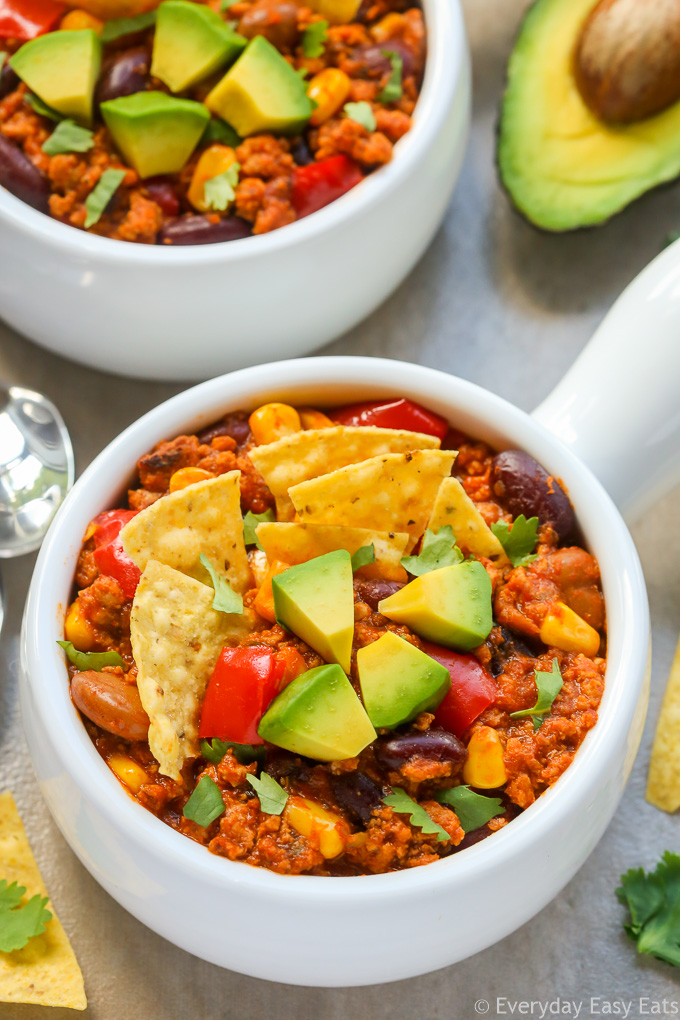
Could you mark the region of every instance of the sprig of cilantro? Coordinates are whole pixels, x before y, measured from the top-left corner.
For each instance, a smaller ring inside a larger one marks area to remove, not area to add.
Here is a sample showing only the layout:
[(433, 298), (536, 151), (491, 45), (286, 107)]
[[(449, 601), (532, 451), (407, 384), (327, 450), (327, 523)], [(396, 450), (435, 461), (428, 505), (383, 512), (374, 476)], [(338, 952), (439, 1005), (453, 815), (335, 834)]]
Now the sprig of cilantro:
[(66, 119), (59, 122), (52, 133), (42, 145), (42, 151), (46, 154), (51, 156), (59, 154), (75, 152), (86, 152), (94, 146), (94, 135), (92, 131), (77, 124), (72, 119)]
[(208, 208), (224, 212), (235, 197), (235, 189), (238, 184), (240, 165), (237, 161), (229, 166), (227, 170), (205, 181), (204, 188), (204, 197), (205, 203)]
[(308, 58), (318, 58), (322, 56), (324, 52), (329, 24), (327, 20), (320, 20), (309, 24), (303, 34), (301, 43), (304, 56)]
[(452, 807), (456, 814), (462, 827), (466, 833), (480, 828), (493, 818), (503, 814), (504, 810), (501, 799), (486, 796), (476, 793), (467, 786), (463, 785), (438, 792), (434, 797), (438, 802)]
[(510, 718), (519, 718), (531, 716), (535, 731), (539, 729), (542, 724), (544, 716), (549, 712), (555, 699), (563, 686), (563, 680), (557, 658), (553, 658), (551, 672), (535, 670), (535, 679), (537, 690), (537, 698), (536, 703), (532, 708), (511, 713)]
[(440, 568), (457, 564), (463, 560), (463, 554), (455, 544), (456, 540), (450, 525), (444, 525), (436, 534), (428, 529), (425, 533), (419, 555), (403, 557), (401, 563), (409, 573), (415, 576), (420, 576), (426, 573)]
[(249, 510), (246, 514), (243, 520), (243, 525), (244, 543), (247, 545), (255, 544), (262, 551), (262, 547), (258, 540), (256, 532), (258, 524), (268, 522), (274, 522), (276, 519), (273, 509), (269, 509), (260, 514), (256, 514)]
[(618, 899), (629, 911), (631, 920), (623, 925), (628, 935), (637, 945), (638, 952), (649, 954), (674, 966), (680, 966), (680, 855), (667, 850), (654, 871), (647, 873), (641, 868), (630, 870), (621, 877), (621, 886), (615, 891)]
[(235, 613), (239, 614), (243, 613), (243, 599), (241, 595), (233, 591), (227, 580), (217, 573), (205, 554), (201, 554), (199, 558), (201, 563), (208, 572), (215, 592), (212, 606), (214, 610), (232, 614)]
[(491, 525), (492, 532), (499, 540), (513, 567), (522, 566), (536, 559), (537, 555), (532, 553), (537, 541), (538, 526), (539, 522), (537, 517), (533, 517), (527, 520), (523, 514), (515, 519), (511, 526), (504, 522), (496, 522)]
[(365, 128), (370, 133), (376, 131), (376, 118), (370, 103), (363, 101), (357, 102), (349, 102), (344, 105), (344, 112), (348, 118), (356, 122)]
[(69, 661), (81, 671), (92, 670), (99, 672), (106, 666), (125, 667), (124, 661), (118, 652), (112, 650), (104, 652), (84, 652), (76, 649), (71, 641), (57, 641), (58, 645), (64, 650)]
[(121, 169), (108, 168), (102, 174), (95, 187), (90, 193), (85, 201), (86, 217), (84, 225), (87, 229), (98, 222), (106, 207), (126, 175), (126, 171)]
[(253, 776), (246, 776), (247, 780), (259, 797), (261, 810), (267, 814), (280, 815), (285, 807), (289, 795), (274, 778), (262, 771), (260, 778)]
[(392, 70), (388, 81), (377, 97), (378, 102), (389, 103), (396, 102), (402, 95), (402, 82), (403, 60), (402, 56), (397, 52), (383, 49), (382, 54), (390, 60)]
[(265, 756), (264, 745), (258, 745), (242, 744), (231, 741), (223, 741), (218, 738), (214, 738), (210, 741), (205, 740), (201, 741), (201, 753), (205, 759), (215, 764), (220, 764), (230, 748), (237, 760), (242, 764), (247, 765), (254, 761), (263, 762)]
[(353, 573), (362, 567), (375, 562), (375, 551), (374, 544), (373, 543), (361, 547), (355, 551), (351, 558), (351, 565)]
[(225, 806), (220, 788), (209, 776), (203, 776), (187, 801), (182, 814), (200, 826), (206, 828), (225, 811)]
[(24, 904), (21, 902), (26, 893), (26, 888), (18, 885), (16, 881), (10, 884), (3, 878), (0, 882), (0, 952), (12, 952), (25, 947), (32, 938), (43, 933), (47, 924), (52, 918), (51, 912), (45, 908), (49, 899), (36, 894)]
[(384, 804), (392, 807), (395, 812), (401, 814), (407, 814), (412, 825), (421, 829), (425, 834), (437, 834), (437, 841), (443, 842), (451, 838), (444, 828), (439, 825), (433, 820), (425, 809), (414, 800), (402, 788), (395, 788), (392, 793), (382, 798)]
[(36, 113), (49, 119), (55, 122), (61, 121), (64, 117), (60, 113), (49, 106), (39, 97), (33, 93), (27, 92), (25, 95), (25, 99)]
[(213, 117), (207, 124), (200, 141), (201, 144), (211, 144), (217, 142), (223, 143), (228, 146), (235, 148), (241, 144), (242, 140), (233, 127), (221, 118)]

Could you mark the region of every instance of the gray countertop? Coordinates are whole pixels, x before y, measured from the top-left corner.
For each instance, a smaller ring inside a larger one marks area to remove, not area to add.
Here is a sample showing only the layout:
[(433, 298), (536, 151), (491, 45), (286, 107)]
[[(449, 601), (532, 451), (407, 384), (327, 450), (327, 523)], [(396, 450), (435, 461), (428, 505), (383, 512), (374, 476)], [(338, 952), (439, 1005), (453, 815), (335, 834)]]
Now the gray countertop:
[[(621, 872), (634, 865), (652, 866), (665, 849), (678, 847), (678, 822), (645, 803), (644, 792), (651, 737), (680, 625), (680, 542), (675, 493), (632, 527), (648, 583), (654, 631), (654, 666), (650, 710), (642, 746), (622, 804), (599, 846), (562, 894), (522, 929), (467, 961), (428, 976), (385, 986), (342, 990), (308, 989), (267, 983), (225, 971), (195, 959), (146, 929), (107, 896), (77, 861), (49, 817), (32, 774), (21, 730), (17, 692), (18, 632), (34, 557), (0, 562), (8, 611), (0, 643), (0, 788), (13, 790), (43, 875), (84, 971), (91, 1020), (186, 1020), (191, 1017), (295, 1020), (340, 1020), (358, 1011), (369, 1020), (393, 1016), (448, 1020), (474, 1016), (476, 999), (490, 1002), (489, 1016), (511, 1015), (512, 1004), (534, 1000), (534, 1007), (515, 1007), (526, 1015), (541, 1016), (539, 1002), (561, 1000), (562, 1014), (590, 1017), (614, 1012), (606, 1002), (629, 1002), (628, 1017), (680, 1012), (680, 989), (676, 970), (637, 955), (621, 929), (623, 911), (613, 894)], [(528, 410), (545, 396), (577, 354), (619, 292), (659, 250), (668, 231), (680, 227), (680, 188), (655, 192), (603, 228), (562, 237), (538, 234), (512, 213), (497, 183), (493, 163), (494, 125), (506, 60), (524, 3), (501, 0), (465, 0), (475, 75), (474, 127), (462, 175), (447, 218), (425, 257), (395, 295), (359, 328), (327, 348), (328, 352), (387, 356), (437, 367), (482, 384)], [(129, 422), (182, 387), (111, 378), (53, 357), (0, 325), (0, 377), (45, 391), (60, 406), (74, 439), (78, 471)], [(41, 1007), (0, 1005), (0, 1020), (38, 1020), (46, 1014)], [(75, 1016), (71, 1011), (55, 1010), (53, 1020)]]

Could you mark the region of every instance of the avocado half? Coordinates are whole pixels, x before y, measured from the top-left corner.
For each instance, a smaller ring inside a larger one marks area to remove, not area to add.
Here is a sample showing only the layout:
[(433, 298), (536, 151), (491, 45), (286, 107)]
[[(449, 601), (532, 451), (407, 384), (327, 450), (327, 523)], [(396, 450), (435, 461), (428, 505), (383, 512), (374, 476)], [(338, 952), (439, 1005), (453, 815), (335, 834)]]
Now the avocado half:
[(572, 69), (574, 51), (580, 29), (597, 0), (536, 0), (524, 19), (508, 65), (508, 79), (501, 110), (497, 148), (497, 160), (501, 180), (519, 211), (533, 224), (546, 230), (559, 232), (603, 223), (645, 192), (680, 176), (680, 101), (647, 120), (620, 126), (605, 125), (589, 111), (578, 90)]

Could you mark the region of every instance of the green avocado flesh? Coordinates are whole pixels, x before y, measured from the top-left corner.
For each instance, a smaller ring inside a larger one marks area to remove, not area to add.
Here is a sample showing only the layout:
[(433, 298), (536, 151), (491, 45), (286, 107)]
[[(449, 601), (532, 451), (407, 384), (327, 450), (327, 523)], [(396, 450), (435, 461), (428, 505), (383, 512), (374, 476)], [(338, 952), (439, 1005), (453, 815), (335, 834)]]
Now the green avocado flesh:
[(602, 223), (647, 191), (680, 175), (680, 102), (656, 115), (638, 122), (619, 126), (607, 125), (597, 119), (581, 99), (572, 70), (573, 53), (582, 24), (595, 4), (594, 0), (537, 0), (527, 14), (509, 62), (507, 86), (501, 110), (497, 154), (500, 178), (517, 208), (534, 224), (549, 231), (562, 231)]
[(101, 104), (101, 112), (116, 145), (125, 159), (143, 178), (178, 172), (188, 160), (202, 135), (210, 116), (204, 105), (194, 101), (175, 98), (161, 92), (148, 91), (108, 101)]
[(345, 550), (338, 550), (292, 567), (271, 579), (276, 620), (304, 641), (327, 661), (337, 663), (348, 673), (350, 668), (354, 623), (353, 579), (350, 554)]
[(229, 123), (243, 137), (259, 132), (273, 132), (279, 134), (296, 133), (304, 127), (312, 113), (312, 105), (306, 93), (305, 84), (274, 46), (262, 36), (255, 36), (234, 65), (208, 95), (205, 101), (210, 109)]
[(450, 676), (448, 670), (425, 653), (392, 632), (388, 631), (376, 641), (359, 649), (357, 653), (357, 664), (363, 702), (372, 724), (377, 728), (392, 728), (412, 720), (421, 712), (435, 710), (450, 688)]
[(233, 62), (245, 47), (247, 40), (230, 29), (218, 14), (205, 5), (185, 0), (167, 0), (159, 5), (154, 39), (151, 74), (166, 83), (173, 92), (182, 91), (229, 63)]
[(59, 31), (41, 36), (23, 45), (9, 61), (14, 71), (38, 97), (55, 110), (68, 117), (90, 125), (92, 118), (94, 89), (100, 70), (102, 49), (99, 37), (91, 29), (75, 31)]
[(304, 673), (291, 682), (270, 706), (260, 722), (258, 733), (263, 739), (300, 755), (326, 761), (340, 760), (354, 757), (375, 739), (377, 735), (359, 699), (340, 666), (332, 664), (317, 667)]
[(432, 571), (417, 578), (379, 604), (379, 611), (393, 621), (407, 625), (422, 638), (461, 651), (467, 651), (479, 645), (486, 639), (492, 628), (492, 588), (490, 578), (482, 564), (475, 560), (468, 560), (461, 563)]

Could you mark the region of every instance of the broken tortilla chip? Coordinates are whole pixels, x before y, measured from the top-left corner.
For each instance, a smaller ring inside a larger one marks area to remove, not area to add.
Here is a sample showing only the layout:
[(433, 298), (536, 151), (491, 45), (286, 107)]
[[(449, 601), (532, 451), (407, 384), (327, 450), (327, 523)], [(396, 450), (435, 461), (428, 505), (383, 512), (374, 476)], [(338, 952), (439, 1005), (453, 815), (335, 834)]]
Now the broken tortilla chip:
[(289, 494), (302, 522), (373, 529), (379, 531), (408, 532), (410, 537), (406, 552), (410, 551), (425, 530), (442, 480), (449, 475), (456, 455), (456, 451), (417, 450), (405, 453), (390, 453), (347, 466), (291, 488)]
[(424, 449), (437, 449), (441, 441), (434, 436), (407, 431), (363, 426), (335, 426), (331, 428), (302, 431), (250, 451), (249, 456), (276, 499), (277, 517), (280, 522), (294, 521), (294, 508), (287, 491), (293, 486), (355, 463), (386, 453), (398, 453)]
[(137, 683), (141, 700), (150, 720), (149, 746), (163, 774), (178, 780), (185, 760), (199, 754), (198, 725), (202, 700), (209, 678), (223, 646), (237, 644), (255, 627), (255, 615), (250, 609), (241, 614), (227, 614), (213, 610), (214, 589), (166, 565), (150, 559), (143, 573), (134, 598), (130, 617), (132, 650), (138, 671)]
[(200, 562), (200, 555), (204, 554), (219, 574), (227, 579), (234, 591), (242, 594), (253, 585), (243, 535), (243, 521), (240, 506), (240, 471), (232, 471), (217, 477), (198, 482), (166, 495), (141, 511), (127, 523), (121, 532), (122, 547), (142, 572), (150, 560), (156, 560), (204, 583), (209, 583), (209, 575)]
[(365, 578), (379, 577), (389, 580), (406, 581), (408, 576), (400, 561), (409, 542), (409, 533), (384, 532), (361, 528), (299, 523), (274, 523), (266, 522), (258, 525), (256, 535), (270, 562), (277, 560), (295, 565), (336, 550), (346, 550), (352, 555), (360, 548), (373, 544), (376, 561), (361, 567), (358, 573)]
[[(84, 1010), (87, 1006), (82, 974), (65, 932), (50, 901), (47, 905), (52, 916), (43, 933), (32, 938), (24, 948), (10, 952), (0, 952), (0, 1002), (27, 1003)], [(14, 882), (26, 889), (24, 900), (30, 900), (33, 896), (48, 897), (47, 891), (36, 863), (12, 795), (7, 792), (0, 794), (0, 877), (10, 885)]]
[(677, 646), (656, 729), (649, 768), (646, 798), (650, 803), (666, 812), (675, 812), (680, 806), (680, 641)]
[(494, 559), (501, 564), (509, 561), (501, 543), (488, 526), (458, 479), (452, 476), (442, 480), (428, 525), (429, 530), (435, 533), (443, 526), (451, 525), (457, 543), (463, 550), (478, 556)]

